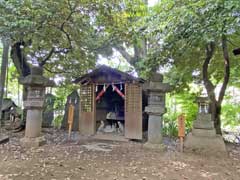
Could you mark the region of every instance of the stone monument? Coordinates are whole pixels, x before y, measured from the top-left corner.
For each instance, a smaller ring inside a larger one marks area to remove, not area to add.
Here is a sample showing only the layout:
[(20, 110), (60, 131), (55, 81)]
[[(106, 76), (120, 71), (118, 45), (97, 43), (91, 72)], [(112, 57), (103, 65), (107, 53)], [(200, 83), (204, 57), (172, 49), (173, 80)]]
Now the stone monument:
[(221, 135), (217, 135), (214, 126), (213, 122), (211, 119), (211, 115), (209, 112), (209, 106), (210, 100), (206, 97), (199, 97), (198, 99), (197, 97), (198, 107), (198, 111), (197, 118), (193, 123), (193, 127), (192, 132), (188, 134), (184, 143), (185, 152), (186, 151), (192, 151), (202, 153), (213, 154), (226, 153), (226, 148), (223, 139)]
[(37, 147), (44, 144), (45, 140), (43, 136), (41, 136), (42, 117), (44, 100), (45, 92), (45, 87), (52, 86), (54, 86), (54, 82), (43, 76), (43, 69), (40, 67), (32, 67), (31, 70), (31, 74), (25, 77), (19, 79), (20, 83), (27, 87), (27, 99), (28, 100), (24, 101), (24, 106), (27, 111), (25, 137), (21, 139), (21, 142), (23, 146), (30, 147)]
[(74, 113), (73, 120), (72, 131), (79, 131), (79, 114), (80, 98), (77, 91), (75, 89), (72, 93), (67, 96), (67, 100), (65, 106), (65, 113), (61, 124), (61, 128), (64, 129), (68, 129), (68, 113), (70, 104), (74, 106)]
[(145, 147), (153, 148), (164, 149), (164, 145), (162, 143), (162, 125), (163, 115), (166, 111), (165, 104), (165, 96), (166, 92), (168, 92), (172, 89), (170, 85), (166, 83), (163, 83), (163, 77), (161, 74), (155, 73), (150, 80), (146, 85), (145, 89), (148, 91), (148, 106), (145, 107), (145, 112), (149, 115), (148, 122), (148, 140), (146, 144), (145, 143)]
[(42, 127), (47, 128), (52, 127), (52, 122), (54, 119), (54, 108), (55, 96), (49, 93), (45, 95), (45, 97), (43, 109), (43, 116)]

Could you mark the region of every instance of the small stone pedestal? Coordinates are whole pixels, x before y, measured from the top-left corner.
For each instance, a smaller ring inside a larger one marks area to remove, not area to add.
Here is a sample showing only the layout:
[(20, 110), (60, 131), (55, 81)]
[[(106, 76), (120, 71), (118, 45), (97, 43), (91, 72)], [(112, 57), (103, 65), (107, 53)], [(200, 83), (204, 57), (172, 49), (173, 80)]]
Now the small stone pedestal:
[(192, 133), (189, 133), (185, 140), (184, 145), (185, 151), (191, 151), (210, 155), (227, 154), (226, 149), (222, 136), (216, 134), (216, 130), (215, 130), (213, 122), (211, 119), (211, 114), (208, 113), (208, 106), (209, 102), (207, 98), (203, 97), (199, 97), (201, 98), (198, 98), (199, 110), (197, 117), (197, 119), (193, 122), (193, 126)]
[(146, 88), (149, 94), (148, 102), (148, 106), (144, 108), (146, 113), (147, 112), (149, 116), (148, 121), (148, 140), (146, 144), (144, 146), (148, 148), (163, 150), (165, 149), (165, 147), (162, 143), (162, 121), (163, 115), (166, 111), (165, 104), (165, 93), (170, 91), (171, 89), (170, 85), (165, 83), (162, 83), (163, 79), (163, 75), (155, 73), (152, 77), (152, 78), (148, 84), (147, 84)]
[(42, 145), (46, 142), (45, 141), (44, 137), (41, 137), (42, 116), (45, 92), (45, 87), (54, 85), (54, 82), (50, 80), (43, 76), (43, 72), (42, 68), (38, 67), (32, 67), (31, 72), (31, 74), (25, 77), (20, 79), (20, 83), (28, 87), (28, 92), (27, 99), (28, 100), (24, 101), (24, 106), (26, 110), (27, 108), (26, 126), (25, 133), (25, 137), (20, 140), (23, 146), (30, 147), (37, 147)]

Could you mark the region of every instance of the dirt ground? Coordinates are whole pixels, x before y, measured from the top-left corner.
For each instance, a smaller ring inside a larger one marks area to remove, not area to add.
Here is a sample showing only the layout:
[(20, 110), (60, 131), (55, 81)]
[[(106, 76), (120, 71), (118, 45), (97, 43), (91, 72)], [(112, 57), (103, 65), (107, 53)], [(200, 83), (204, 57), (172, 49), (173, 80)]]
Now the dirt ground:
[(59, 180), (73, 180), (77, 179), (92, 180), (179, 180), (235, 180), (240, 180), (240, 146), (228, 145), (229, 157), (207, 157), (186, 153), (180, 153), (176, 150), (177, 144), (175, 140), (165, 139), (165, 143), (168, 151), (164, 152), (143, 148), (143, 143), (137, 142), (121, 142), (103, 141), (91, 139), (79, 136), (78, 133), (73, 133), (71, 142), (67, 140), (67, 132), (50, 129), (45, 129), (44, 134), (47, 140), (47, 144), (38, 148), (27, 149), (20, 146), (19, 139), (23, 137), (23, 133), (13, 134), (9, 134), (10, 138), (10, 142), (4, 145), (0, 145), (0, 180)]

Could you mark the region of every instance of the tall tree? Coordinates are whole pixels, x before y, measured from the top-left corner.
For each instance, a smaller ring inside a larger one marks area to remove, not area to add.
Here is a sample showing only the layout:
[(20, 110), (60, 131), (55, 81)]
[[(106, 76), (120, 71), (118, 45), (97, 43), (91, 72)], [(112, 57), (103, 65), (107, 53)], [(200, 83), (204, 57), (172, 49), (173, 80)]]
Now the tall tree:
[(102, 31), (101, 31), (104, 35), (105, 40), (103, 44), (101, 54), (107, 56), (111, 56), (113, 51), (118, 51), (127, 62), (132, 66), (140, 73), (140, 69), (138, 64), (141, 59), (145, 59), (147, 52), (147, 41), (144, 35), (138, 32), (138, 27), (136, 23), (141, 19), (147, 15), (148, 11), (148, 6), (147, 0), (136, 0), (132, 1), (125, 1), (117, 3), (105, 2), (101, 9), (103, 10), (98, 14), (96, 24)]
[[(151, 67), (150, 70), (161, 64), (166, 64), (178, 70), (178, 74), (182, 74), (184, 77), (178, 76), (178, 82), (193, 80), (194, 76), (203, 77), (201, 78), (211, 101), (211, 109), (212, 117), (217, 133), (221, 135), (221, 122), (220, 118), (221, 110), (221, 106), (230, 77), (230, 59), (233, 58), (230, 54), (232, 45), (240, 42), (239, 34), (240, 32), (240, 27), (239, 23), (240, 19), (240, 5), (238, 1), (217, 0), (219, 1), (212, 0), (206, 1), (202, 0), (198, 1), (191, 0), (185, 1), (163, 0), (158, 4), (150, 17), (148, 17), (148, 21), (144, 32), (150, 37), (156, 37), (156, 43), (160, 45), (157, 49), (152, 47), (151, 51), (153, 56), (143, 63)], [(218, 94), (216, 94), (216, 85), (220, 83), (222, 84)], [(236, 63), (232, 60), (232, 66)]]
[[(22, 1), (0, 1), (0, 36), (8, 33), (12, 41), (11, 48), (11, 57), (20, 76), (27, 76), (30, 72), (30, 66), (35, 65), (42, 66), (46, 71), (48, 76), (57, 77), (67, 83), (71, 83), (74, 78), (79, 76), (94, 67), (99, 54), (111, 54), (113, 44), (127, 42), (129, 29), (125, 31), (130, 23), (129, 19), (133, 19), (137, 16), (139, 3), (142, 3), (142, 0), (127, 0), (122, 2), (113, 0), (108, 1), (100, 0), (102, 1), (94, 0), (86, 1), (64, 0), (54, 1), (50, 0), (24, 0)], [(24, 86), (23, 93), (23, 101), (26, 97), (27, 91)]]
[[(98, 1), (94, 0), (88, 1), (81, 1), (67, 0), (53, 1), (32, 0), (28, 1), (0, 1), (0, 11), (1, 15), (0, 22), (1, 26), (0, 35), (8, 31), (13, 40), (11, 56), (20, 74), (24, 75), (29, 73), (28, 62), (42, 66), (49, 72), (53, 74), (60, 74), (70, 80), (74, 77), (86, 72), (87, 67), (93, 67), (99, 54), (108, 55), (112, 53), (113, 46), (122, 53), (125, 58), (129, 57), (128, 59), (131, 64), (135, 65), (138, 58), (144, 54), (143, 47), (146, 43), (136, 36), (138, 35), (131, 32), (132, 22), (134, 22), (142, 16), (146, 10), (145, 0), (137, 0), (131, 1), (129, 0), (116, 2), (115, 0), (105, 1)], [(132, 57), (127, 48), (134, 40), (134, 54)]]

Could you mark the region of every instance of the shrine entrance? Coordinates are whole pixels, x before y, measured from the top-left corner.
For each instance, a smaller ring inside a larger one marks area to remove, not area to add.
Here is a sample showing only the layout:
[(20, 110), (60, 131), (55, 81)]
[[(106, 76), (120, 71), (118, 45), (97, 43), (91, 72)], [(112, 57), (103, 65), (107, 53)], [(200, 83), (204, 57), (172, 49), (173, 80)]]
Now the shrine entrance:
[(75, 80), (75, 83), (80, 83), (80, 108), (79, 129), (80, 133), (84, 135), (107, 134), (122, 136), (128, 139), (142, 139), (142, 83), (144, 82), (142, 79), (134, 77), (128, 74), (112, 68), (105, 66), (100, 66), (100, 67), (85, 75)]
[(125, 132), (125, 118), (124, 107), (125, 101), (124, 103), (125, 97), (125, 89), (124, 84), (120, 83), (122, 84), (100, 85), (96, 85), (96, 133), (99, 134), (110, 135), (108, 134), (124, 136)]

